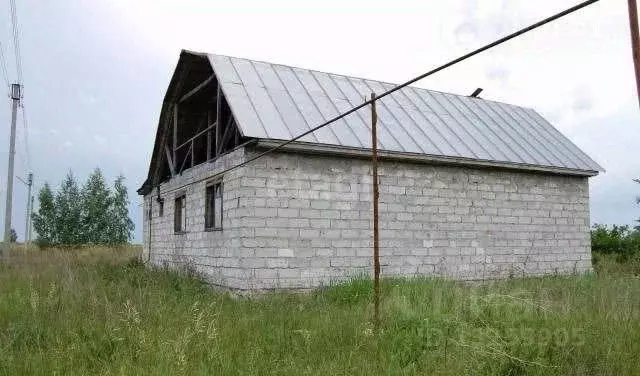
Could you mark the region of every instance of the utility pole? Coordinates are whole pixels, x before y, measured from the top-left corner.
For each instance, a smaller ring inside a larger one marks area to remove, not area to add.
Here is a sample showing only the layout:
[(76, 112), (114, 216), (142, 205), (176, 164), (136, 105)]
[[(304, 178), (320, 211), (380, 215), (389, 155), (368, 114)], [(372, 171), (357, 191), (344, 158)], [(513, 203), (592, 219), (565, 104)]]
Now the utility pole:
[(32, 237), (32, 217), (31, 213), (33, 212), (34, 204), (34, 196), (31, 196), (30, 203), (30, 212), (28, 224), (28, 229), (29, 241), (31, 241)]
[(33, 173), (29, 173), (27, 182), (28, 184), (27, 206), (26, 210), (25, 229), (25, 243), (27, 243), (31, 240), (30, 237), (29, 231), (32, 206), (31, 205), (31, 196), (33, 181)]
[(28, 243), (30, 240), (30, 225), (31, 211), (33, 207), (32, 204), (32, 198), (31, 194), (33, 182), (33, 173), (29, 173), (27, 177), (27, 182), (18, 176), (17, 177), (20, 181), (28, 187), (27, 203), (26, 207), (25, 228), (24, 239), (24, 243)]
[(378, 203), (379, 199), (378, 174), (378, 161), (377, 138), (377, 124), (376, 97), (375, 93), (371, 93), (371, 105), (372, 147), (372, 160), (373, 206), (373, 236), (374, 280), (374, 325), (377, 332), (379, 329), (379, 310), (380, 296), (379, 279), (380, 273), (379, 250), (379, 231), (378, 227), (379, 221), (379, 207)]
[(7, 181), (6, 198), (4, 230), (4, 241), (8, 243), (10, 241), (10, 237), (12, 214), (12, 202), (13, 186), (14, 170), (15, 148), (16, 126), (17, 109), (20, 102), (21, 92), (21, 87), (19, 83), (15, 83), (11, 85), (12, 112), (9, 153)]
[(638, 20), (637, 7), (636, 0), (628, 0), (628, 8), (630, 27), (633, 60), (634, 66), (637, 90), (638, 99), (640, 102), (640, 40)]

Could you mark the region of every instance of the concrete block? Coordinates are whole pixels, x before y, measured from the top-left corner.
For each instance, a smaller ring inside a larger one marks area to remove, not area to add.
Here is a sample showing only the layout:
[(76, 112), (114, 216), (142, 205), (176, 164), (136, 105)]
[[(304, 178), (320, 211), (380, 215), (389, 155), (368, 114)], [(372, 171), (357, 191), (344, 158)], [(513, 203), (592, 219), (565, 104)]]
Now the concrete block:
[[(187, 219), (189, 234), (177, 236), (173, 232), (173, 195), (166, 195), (164, 217), (152, 219), (151, 244), (145, 244), (145, 249), (150, 249), (153, 263), (177, 265), (193, 263), (213, 281), (235, 288), (268, 288), (288, 286), (311, 287), (371, 270), (370, 259), (372, 226), (370, 163), (366, 160), (284, 153), (266, 157), (225, 176), (224, 231), (204, 232), (204, 182), (187, 187)], [(381, 161), (381, 253), (384, 257), (385, 273), (443, 275), (459, 278), (482, 278), (505, 277), (517, 270), (534, 275), (559, 272), (590, 271), (588, 186), (586, 178), (554, 175), (530, 174), (517, 171), (478, 170), (451, 166), (433, 166)], [(203, 179), (245, 158), (245, 149), (239, 149), (211, 163), (195, 167), (161, 185), (161, 192)], [(145, 219), (145, 243), (149, 240)], [(144, 200), (153, 201), (149, 194)]]

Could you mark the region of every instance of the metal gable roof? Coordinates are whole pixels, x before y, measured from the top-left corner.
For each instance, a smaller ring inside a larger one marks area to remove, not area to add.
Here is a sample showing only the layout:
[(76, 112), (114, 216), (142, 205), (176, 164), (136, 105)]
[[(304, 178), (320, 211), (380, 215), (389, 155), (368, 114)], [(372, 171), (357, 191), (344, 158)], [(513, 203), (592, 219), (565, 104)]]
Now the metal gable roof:
[[(482, 99), (450, 94), (412, 87), (407, 87), (378, 101), (378, 140), (380, 150), (538, 166), (544, 166), (596, 172), (604, 170), (534, 110)], [(387, 83), (232, 57), (209, 54), (209, 60), (217, 76), (224, 94), (243, 135), (250, 138), (288, 140), (361, 103), (373, 92), (381, 93), (395, 86)], [(306, 142), (357, 148), (370, 148), (370, 109), (364, 108), (301, 139)]]

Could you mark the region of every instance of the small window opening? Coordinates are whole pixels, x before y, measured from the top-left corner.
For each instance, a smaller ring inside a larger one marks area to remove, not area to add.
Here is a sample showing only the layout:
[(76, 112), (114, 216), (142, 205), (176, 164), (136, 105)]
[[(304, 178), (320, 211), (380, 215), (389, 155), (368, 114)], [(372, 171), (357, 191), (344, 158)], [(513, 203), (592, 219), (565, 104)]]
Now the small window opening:
[(185, 194), (175, 198), (174, 219), (174, 231), (177, 233), (181, 233), (186, 231), (186, 198)]
[(222, 204), (223, 187), (221, 182), (218, 182), (207, 185), (206, 189), (205, 216), (205, 230), (222, 230), (222, 215), (223, 211)]
[(164, 213), (164, 199), (158, 199), (159, 212), (158, 215), (160, 217), (162, 217)]
[(149, 201), (145, 203), (146, 207), (145, 213), (146, 217), (147, 220), (151, 220), (152, 216), (152, 202), (150, 199)]

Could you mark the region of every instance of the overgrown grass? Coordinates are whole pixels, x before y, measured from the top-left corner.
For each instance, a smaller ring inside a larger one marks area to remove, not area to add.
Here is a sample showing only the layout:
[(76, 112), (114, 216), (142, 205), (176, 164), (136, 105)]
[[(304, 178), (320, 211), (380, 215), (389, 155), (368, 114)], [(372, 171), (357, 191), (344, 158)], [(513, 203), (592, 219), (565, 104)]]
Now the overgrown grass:
[(0, 263), (0, 374), (118, 374), (345, 375), (404, 374), (569, 375), (615, 375), (640, 373), (637, 358), (640, 353), (640, 281), (631, 270), (615, 267), (616, 260), (598, 258), (597, 274), (582, 276), (534, 278), (475, 285), (438, 280), (388, 280), (383, 282), (382, 321), (379, 333), (373, 328), (370, 281), (360, 280), (308, 294), (272, 294), (254, 299), (235, 298), (212, 291), (198, 279), (163, 270), (151, 270), (135, 260), (136, 249), (86, 249), (78, 251), (11, 251), (9, 258)]

